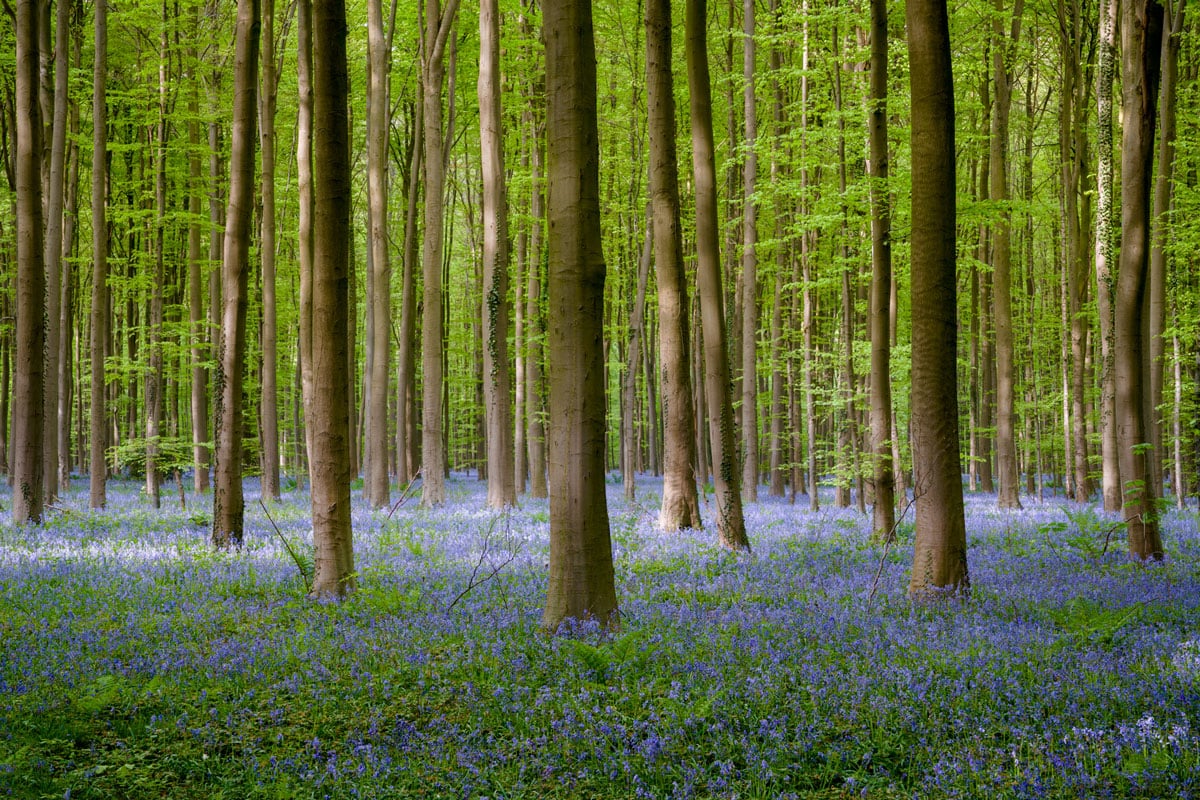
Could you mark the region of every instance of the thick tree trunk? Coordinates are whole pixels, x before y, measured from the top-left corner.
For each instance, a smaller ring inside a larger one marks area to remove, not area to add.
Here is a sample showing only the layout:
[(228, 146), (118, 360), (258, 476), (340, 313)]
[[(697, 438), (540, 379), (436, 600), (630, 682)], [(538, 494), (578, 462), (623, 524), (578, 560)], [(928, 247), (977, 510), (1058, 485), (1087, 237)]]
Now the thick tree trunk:
[(872, 515), (872, 536), (879, 541), (892, 536), (895, 526), (895, 488), (892, 454), (892, 411), (890, 369), (892, 268), (891, 263), (891, 219), (888, 183), (887, 98), (887, 0), (871, 0), (870, 100), (868, 120), (872, 216), (871, 227), (872, 249), (872, 275), (870, 293), (871, 386), (870, 419), (874, 499)]
[(391, 324), (391, 271), (388, 232), (388, 171), (390, 46), (384, 26), (382, 0), (369, 0), (367, 10), (368, 48), (367, 171), (369, 215), (369, 269), (368, 284), (370, 360), (368, 366), (366, 408), (366, 477), (363, 494), (374, 509), (389, 505), (390, 491), (388, 472), (388, 412)]
[(345, 0), (314, 0), (312, 14), (313, 159), (321, 168), (316, 171), (314, 185), (313, 271), (312, 280), (313, 325), (312, 348), (313, 393), (306, 400), (313, 429), (312, 478), (311, 499), (315, 555), (312, 593), (314, 597), (341, 597), (355, 587), (350, 506), (350, 400), (345, 388), (350, 380), (349, 303), (351, 171), (349, 161), (349, 122)]
[(959, 594), (969, 588), (960, 460), (957, 396), (956, 245), (956, 211), (953, 83), (946, 0), (910, 0), (906, 3), (912, 108), (912, 307), (915, 311), (912, 327), (912, 415), (916, 508), (914, 558), (909, 587), (910, 596), (932, 596), (936, 590)]
[(39, 105), (39, 16), (36, 0), (18, 0), (16, 7), (16, 96), (15, 100), (17, 241), (16, 298), (16, 365), (13, 392), (13, 520), (15, 524), (41, 523), (44, 500), (43, 426), (44, 420), (43, 396), (45, 325), (44, 320), (45, 280), (41, 166), (43, 141), (42, 114)]
[(257, 74), (260, 29), (258, 0), (238, 0), (229, 193), (221, 275), (222, 306), (220, 339), (217, 352), (216, 465), (214, 480), (213, 543), (219, 548), (241, 547), (244, 522), (244, 501), (242, 481), (243, 379), (245, 362), (247, 293), (252, 212), (254, 203), (256, 122), (257, 118)]
[(671, 18), (670, 0), (648, 0), (646, 6), (648, 131), (650, 151), (650, 189), (659, 316), (659, 340), (664, 422), (664, 482), (659, 524), (665, 531), (702, 527), (695, 474), (695, 437), (690, 358), (688, 301), (682, 251), (674, 95), (672, 75)]
[(737, 455), (730, 390), (730, 365), (723, 304), (723, 282), (721, 277), (711, 92), (706, 36), (707, 0), (688, 0), (686, 7), (686, 46), (688, 78), (691, 97), (690, 110), (696, 213), (696, 271), (705, 359), (705, 390), (709, 413), (709, 440), (712, 458), (718, 537), (721, 544), (729, 549), (748, 550), (750, 545), (746, 534), (738, 482)]
[(508, 215), (504, 152), (504, 131), (501, 102), (500, 47), (500, 14), (497, 0), (480, 0), (480, 64), (477, 89), (480, 108), (480, 129), (483, 182), (483, 278), (485, 343), (483, 359), (488, 458), (488, 505), (496, 509), (516, 505), (512, 427), (513, 421), (510, 398), (511, 382), (508, 348), (510, 301), (508, 296), (509, 270)]
[(1150, 214), (1151, 208), (1150, 180), (1153, 166), (1154, 138), (1164, 9), (1154, 0), (1127, 0), (1122, 5), (1121, 25), (1122, 72), (1121, 247), (1114, 312), (1116, 405), (1120, 468), (1123, 490), (1123, 504), (1130, 554), (1139, 559), (1162, 559), (1163, 553), (1155, 502), (1158, 493), (1148, 463), (1153, 455), (1149, 440), (1150, 426), (1143, 397), (1144, 360), (1148, 353), (1143, 312), (1149, 285)]
[(90, 507), (95, 510), (105, 508), (107, 469), (105, 454), (107, 442), (105, 359), (108, 336), (108, 308), (107, 265), (108, 233), (106, 217), (107, 161), (106, 154), (107, 0), (95, 0), (94, 16), (93, 109), (93, 135), (91, 197), (92, 223), (92, 284), (90, 342), (90, 411), (89, 463)]
[(1012, 277), (1011, 213), (1007, 207), (1009, 151), (1008, 143), (1013, 79), (1010, 67), (1019, 38), (1024, 0), (1016, 0), (1012, 14), (1011, 32), (1006, 38), (1003, 29), (1003, 0), (996, 0), (993, 28), (994, 41), (992, 53), (995, 94), (994, 113), (992, 117), (990, 191), (991, 199), (1001, 206), (993, 231), (993, 263), (994, 317), (996, 333), (996, 452), (999, 483), (998, 504), (999, 508), (1016, 509), (1021, 507), (1019, 496), (1019, 473), (1016, 449), (1014, 349), (1012, 303)]
[(459, 0), (448, 0), (444, 12), (438, 0), (426, 0), (421, 62), (423, 96), (425, 199), (424, 205), (422, 367), (423, 380), (422, 427), (422, 504), (428, 506), (439, 505), (445, 501), (446, 447), (443, 416), (445, 327), (442, 280), (444, 244), (444, 205), (445, 163), (442, 97), (445, 80), (445, 51)]
[(261, 420), (260, 440), (262, 473), (261, 494), (264, 499), (278, 501), (280, 497), (280, 461), (277, 362), (276, 265), (276, 206), (275, 195), (276, 133), (275, 126), (277, 84), (275, 46), (275, 0), (264, 0), (263, 14), (264, 22), (260, 103), (261, 135), (261, 229), (260, 252), (262, 285)]
[(601, 241), (599, 193), (599, 162), (596, 105), (596, 65), (590, 0), (565, 0), (545, 5), (543, 38), (546, 48), (548, 117), (549, 270), (550, 468), (554, 478), (550, 491), (551, 545), (547, 600), (541, 626), (553, 632), (566, 620), (594, 620), (604, 627), (616, 627), (618, 620), (604, 476), (605, 416), (603, 353), (603, 303), (605, 271)]

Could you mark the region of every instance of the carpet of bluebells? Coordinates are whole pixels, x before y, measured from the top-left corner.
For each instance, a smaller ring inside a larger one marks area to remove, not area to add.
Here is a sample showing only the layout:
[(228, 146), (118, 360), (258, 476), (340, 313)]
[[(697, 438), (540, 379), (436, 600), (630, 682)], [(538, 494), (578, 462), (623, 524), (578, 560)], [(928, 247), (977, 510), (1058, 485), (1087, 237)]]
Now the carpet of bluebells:
[(912, 530), (903, 524), (891, 549), (869, 543), (869, 521), (853, 509), (809, 509), (774, 497), (747, 508), (753, 554), (723, 552), (710, 529), (664, 535), (654, 524), (660, 483), (644, 477), (632, 505), (611, 482), (609, 502), (622, 625), (614, 634), (583, 626), (549, 637), (539, 630), (550, 535), (546, 501), (526, 499), (508, 514), (484, 509), (485, 489), (473, 476), (454, 476), (446, 506), (428, 511), (409, 501), (392, 513), (372, 511), (354, 494), (354, 532), (359, 591), (343, 603), (313, 603), (283, 539), (302, 556), (310, 546), (307, 494), (295, 489), (264, 511), (248, 483), (246, 542), (239, 552), (216, 552), (208, 543), (208, 497), (173, 498), (155, 513), (134, 484), (112, 484), (107, 512), (90, 513), (82, 479), (36, 529), (0, 523), (0, 797), (41, 798), (1054, 798), (1200, 798), (1200, 517), (1195, 510), (1164, 512), (1165, 563), (1131, 564), (1113, 520), (1092, 508), (1026, 499), (1025, 511), (996, 511), (994, 496), (968, 495), (971, 598), (913, 604), (905, 596)]

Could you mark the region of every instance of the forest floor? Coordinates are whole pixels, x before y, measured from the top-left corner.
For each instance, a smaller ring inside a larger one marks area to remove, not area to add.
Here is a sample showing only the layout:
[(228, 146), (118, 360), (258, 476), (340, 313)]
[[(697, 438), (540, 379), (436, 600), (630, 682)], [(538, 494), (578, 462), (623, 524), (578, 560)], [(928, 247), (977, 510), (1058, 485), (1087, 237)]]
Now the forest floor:
[(0, 797), (37, 798), (943, 798), (1200, 798), (1200, 517), (1195, 510), (1164, 512), (1165, 563), (1131, 564), (1113, 520), (1092, 508), (1025, 498), (1025, 511), (998, 511), (993, 496), (967, 495), (971, 598), (913, 605), (905, 596), (913, 530), (906, 524), (889, 552), (868, 542), (869, 521), (855, 511), (766, 499), (746, 511), (753, 554), (720, 550), (711, 529), (666, 535), (653, 527), (660, 483), (643, 476), (637, 504), (627, 503), (613, 480), (609, 502), (622, 627), (610, 635), (586, 626), (552, 638), (539, 631), (550, 535), (547, 502), (523, 499), (520, 508), (502, 514), (484, 510), (485, 488), (474, 477), (455, 476), (448, 485), (450, 503), (433, 511), (408, 501), (390, 517), (353, 500), (358, 591), (344, 603), (311, 603), (283, 537), (304, 561), (309, 548), (308, 495), (295, 489), (265, 514), (248, 482), (246, 541), (240, 552), (215, 552), (208, 542), (209, 496), (153, 511), (134, 483), (111, 484), (107, 512), (87, 511), (86, 482), (80, 480), (38, 529), (0, 525)]

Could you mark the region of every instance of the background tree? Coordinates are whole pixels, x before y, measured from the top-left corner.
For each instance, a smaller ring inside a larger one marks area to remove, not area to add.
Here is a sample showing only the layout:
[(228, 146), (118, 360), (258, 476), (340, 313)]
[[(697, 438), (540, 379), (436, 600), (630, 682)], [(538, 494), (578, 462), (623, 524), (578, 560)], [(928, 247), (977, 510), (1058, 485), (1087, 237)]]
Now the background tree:
[(108, 336), (108, 302), (107, 272), (108, 229), (106, 217), (107, 167), (106, 147), (107, 143), (106, 104), (107, 98), (107, 0), (96, 0), (94, 7), (93, 114), (93, 146), (91, 170), (92, 252), (92, 292), (90, 338), (90, 410), (89, 462), (90, 508), (101, 509), (106, 505), (107, 462), (105, 456), (107, 437), (105, 359)]
[(606, 269), (601, 244), (595, 48), (590, 0), (564, 0), (546, 4), (543, 19), (543, 38), (546, 50), (548, 237), (550, 427), (549, 436), (551, 546), (549, 584), (541, 626), (555, 631), (565, 619), (594, 619), (603, 626), (616, 625), (618, 616), (604, 477), (603, 301)]

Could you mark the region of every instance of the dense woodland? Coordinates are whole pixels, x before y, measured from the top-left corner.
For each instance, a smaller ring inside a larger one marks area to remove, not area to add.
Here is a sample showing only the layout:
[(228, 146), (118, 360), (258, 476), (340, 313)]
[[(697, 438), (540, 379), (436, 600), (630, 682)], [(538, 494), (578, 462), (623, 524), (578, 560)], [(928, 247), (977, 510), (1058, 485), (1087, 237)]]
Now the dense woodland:
[[(341, 594), (352, 582), (348, 495), (355, 477), (373, 508), (387, 508), (419, 476), (424, 504), (442, 504), (450, 471), (477, 473), (497, 509), (551, 493), (551, 526), (583, 544), (553, 550), (547, 622), (614, 613), (603, 476), (619, 470), (632, 501), (640, 472), (664, 475), (659, 524), (667, 530), (711, 525), (727, 547), (748, 549), (742, 509), (767, 494), (818, 507), (824, 485), (838, 506), (872, 507), (875, 536), (887, 541), (911, 502), (918, 510), (912, 589), (967, 586), (961, 490), (992, 492), (1003, 509), (1059, 494), (1123, 509), (1134, 556), (1162, 557), (1155, 503), (1200, 492), (1200, 33), (1183, 0), (967, 0), (958, 4), (898, 3), (856, 1), (571, 3), (349, 0), (294, 0), (18, 2), (0, 18), (1, 263), (0, 466), (14, 483), (13, 519), (36, 522), (70, 481), (91, 479), (91, 507), (104, 508), (106, 476), (141, 476), (155, 506), (166, 491), (212, 492), (214, 544), (241, 543), (244, 475), (260, 475), (265, 498), (311, 478), (317, 547), (316, 593)], [(554, 584), (598, 566), (603, 589)], [(555, 571), (562, 559), (584, 557), (589, 569)], [(717, 519), (701, 520), (700, 501), (713, 494)]]

